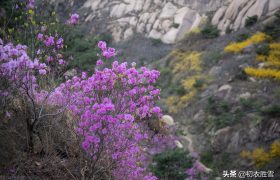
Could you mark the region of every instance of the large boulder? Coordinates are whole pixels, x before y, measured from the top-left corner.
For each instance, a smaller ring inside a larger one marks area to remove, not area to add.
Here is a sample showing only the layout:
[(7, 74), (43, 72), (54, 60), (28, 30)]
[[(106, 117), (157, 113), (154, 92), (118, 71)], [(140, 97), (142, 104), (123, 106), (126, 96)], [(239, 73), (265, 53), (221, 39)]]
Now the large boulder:
[(171, 126), (175, 124), (174, 121), (174, 119), (169, 115), (163, 115), (161, 119), (160, 118), (160, 122), (161, 122), (169, 126)]

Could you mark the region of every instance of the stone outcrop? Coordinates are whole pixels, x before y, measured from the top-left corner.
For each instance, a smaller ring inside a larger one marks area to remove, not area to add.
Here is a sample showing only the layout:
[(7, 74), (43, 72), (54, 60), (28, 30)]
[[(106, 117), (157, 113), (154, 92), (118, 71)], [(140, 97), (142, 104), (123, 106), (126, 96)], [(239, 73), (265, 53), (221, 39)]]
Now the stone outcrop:
[[(203, 6), (202, 2), (190, 1), (186, 2), (181, 0), (166, 1), (152, 0), (125, 0), (121, 1), (111, 0), (87, 0), (84, 4), (81, 9), (88, 10), (85, 14), (85, 22), (95, 21), (99, 19), (106, 19), (107, 26), (107, 30), (111, 32), (115, 41), (122, 41), (131, 38), (136, 33), (142, 34), (150, 38), (157, 39), (161, 39), (164, 43), (171, 44), (182, 37), (183, 37), (186, 32), (198, 26), (202, 17), (198, 10), (195, 10), (187, 5), (193, 4), (194, 7), (199, 7)], [(209, 5), (214, 9), (218, 7), (215, 5)]]
[[(136, 34), (141, 34), (149, 38), (158, 39), (162, 40), (164, 43), (171, 44), (182, 38), (189, 31), (199, 26), (201, 21), (207, 12), (215, 12), (211, 22), (220, 29), (222, 33), (225, 33), (227, 29), (236, 30), (244, 26), (247, 17), (257, 15), (260, 20), (265, 19), (273, 14), (280, 6), (280, 0), (194, 0), (83, 0), (78, 3), (72, 0), (74, 2), (70, 4), (78, 11), (83, 22), (92, 27), (93, 30), (110, 33), (113, 35), (113, 39), (117, 42), (128, 40)], [(58, 0), (52, 2), (65, 6), (65, 0)]]
[(239, 0), (231, 0), (231, 3), (227, 6), (221, 6), (215, 13), (212, 19), (212, 25), (216, 25), (221, 31), (223, 35), (227, 30), (233, 30), (235, 31), (245, 26), (245, 22), (248, 17), (251, 17), (257, 15), (259, 20), (263, 21), (273, 15), (280, 7), (280, 1), (278, 0), (249, 0), (245, 1)]

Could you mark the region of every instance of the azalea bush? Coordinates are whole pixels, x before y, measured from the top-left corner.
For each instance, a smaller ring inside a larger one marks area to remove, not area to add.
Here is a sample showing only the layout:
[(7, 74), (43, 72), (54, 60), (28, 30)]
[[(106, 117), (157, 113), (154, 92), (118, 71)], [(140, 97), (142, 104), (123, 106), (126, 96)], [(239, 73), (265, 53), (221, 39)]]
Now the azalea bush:
[[(67, 80), (63, 76), (63, 72), (69, 60), (63, 55), (64, 43), (63, 35), (58, 33), (51, 24), (36, 22), (36, 6), (32, 0), (22, 2), (15, 7), (24, 9), (26, 31), (30, 30), (28, 38), (24, 42), (28, 45), (16, 44), (11, 36), (16, 36), (16, 32), (7, 38), (0, 39), (0, 68), (1, 88), (0, 95), (5, 104), (20, 99), (29, 113), (23, 120), (26, 124), (26, 128), (28, 143), (28, 152), (32, 155), (34, 151), (34, 135), (38, 133), (38, 128), (47, 117), (53, 118), (68, 110), (72, 117), (77, 122), (75, 130), (81, 142), (81, 146), (90, 165), (90, 172), (89, 177), (108, 177), (116, 179), (158, 179), (148, 171), (147, 167), (151, 160), (151, 156), (167, 148), (174, 148), (174, 135), (156, 133), (150, 126), (149, 121), (160, 119), (161, 109), (156, 105), (159, 98), (160, 90), (155, 87), (156, 82), (160, 74), (159, 71), (149, 69), (145, 67), (136, 68), (136, 63), (129, 64), (114, 61), (109, 69), (105, 64), (109, 64), (109, 59), (116, 58), (116, 49), (107, 46), (106, 42), (100, 41), (97, 46), (100, 50), (95, 69), (89, 77), (86, 72)], [(79, 14), (73, 13), (66, 22), (67, 26), (77, 26), (79, 19)], [(9, 106), (1, 109), (3, 115), (12, 117), (14, 112), (9, 112)]]
[[(33, 151), (33, 134), (38, 134), (36, 131), (38, 125), (43, 118), (47, 116), (51, 116), (62, 112), (62, 110), (58, 108), (56, 112), (44, 115), (48, 97), (52, 94), (56, 86), (55, 80), (60, 77), (60, 73), (63, 69), (66, 62), (63, 58), (63, 55), (59, 53), (63, 47), (63, 39), (57, 35), (56, 36), (46, 35), (44, 26), (43, 25), (40, 33), (33, 39), (33, 43), (31, 48), (21, 44), (15, 45), (11, 42), (5, 43), (0, 38), (0, 50), (1, 54), (0, 59), (0, 71), (1, 83), (0, 94), (3, 100), (0, 105), (7, 105), (11, 102), (18, 100), (22, 101), (30, 116), (25, 118), (28, 135), (28, 151), (32, 153)], [(6, 114), (6, 116), (11, 116), (4, 106), (1, 110), (1, 114)], [(33, 7), (30, 1), (26, 7)], [(42, 94), (47, 95), (46, 97), (41, 97)]]
[[(121, 179), (126, 176), (129, 179), (147, 178), (154, 179), (154, 177), (146, 172), (145, 167), (145, 162), (147, 157), (144, 152), (148, 150), (152, 133), (147, 125), (148, 119), (153, 118), (158, 118), (161, 114), (160, 108), (155, 104), (159, 97), (160, 90), (153, 86), (159, 76), (159, 72), (155, 70), (149, 70), (144, 67), (137, 70), (134, 63), (129, 67), (126, 63), (121, 63), (114, 61), (111, 68), (102, 68), (104, 62), (100, 59), (96, 65), (101, 69), (96, 69), (92, 76), (88, 77), (86, 73), (82, 73), (80, 77), (76, 76), (62, 84), (56, 89), (54, 94), (50, 96), (50, 103), (55, 103), (56, 105), (71, 104), (69, 108), (78, 119), (77, 133), (83, 138), (82, 147), (87, 153), (88, 157), (94, 161), (92, 169), (101, 164), (108, 167), (105, 172), (117, 179)], [(101, 41), (98, 45), (104, 58), (108, 59), (115, 56), (115, 49), (106, 46), (106, 43)], [(70, 101), (74, 99), (74, 103)]]

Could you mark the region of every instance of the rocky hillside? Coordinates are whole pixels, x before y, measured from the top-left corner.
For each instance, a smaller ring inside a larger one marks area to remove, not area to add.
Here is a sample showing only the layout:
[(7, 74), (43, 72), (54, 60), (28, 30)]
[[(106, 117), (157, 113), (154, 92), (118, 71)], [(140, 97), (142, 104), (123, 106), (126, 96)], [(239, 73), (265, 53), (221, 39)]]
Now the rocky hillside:
[(61, 0), (59, 1), (54, 1), (59, 9), (64, 9), (65, 4), (72, 6), (82, 14), (84, 23), (90, 26), (92, 31), (111, 33), (115, 41), (118, 42), (130, 39), (137, 33), (144, 35), (146, 37), (156, 39), (160, 39), (165, 43), (171, 44), (183, 38), (186, 33), (196, 28), (205, 21), (207, 15), (212, 14), (213, 17), (211, 21), (213, 25), (217, 26), (223, 34), (227, 31), (237, 30), (242, 27), (244, 27), (246, 18), (257, 15), (258, 19), (262, 21), (270, 17), (280, 6), (279, 0), (251, 0), (247, 1), (235, 0), (178, 0), (121, 0), (89, 0), (70, 3), (66, 0), (69, 3), (65, 3), (65, 0)]
[[(276, 76), (263, 76), (263, 71), (272, 71), (279, 72), (278, 66), (270, 62), (273, 56), (273, 61), (279, 59), (279, 55), (271, 55), (280, 52), (273, 47), (279, 43), (279, 19), (266, 26), (258, 24), (250, 28), (242, 28), (230, 34), (210, 39), (205, 37), (199, 33), (192, 33), (176, 44), (172, 52), (167, 56), (158, 61), (157, 66), (161, 71), (163, 92), (164, 96), (163, 104), (166, 104), (166, 109), (180, 125), (182, 135), (186, 136), (192, 140), (192, 145), (196, 151), (201, 155), (201, 161), (210, 168), (217, 172), (227, 169), (251, 170), (254, 169), (272, 169), (279, 173), (279, 159), (269, 159), (269, 152), (280, 137), (279, 106), (279, 81), (276, 81)], [(260, 57), (268, 58), (262, 61)], [(278, 14), (272, 18), (279, 18)], [(251, 68), (255, 74), (249, 71)]]

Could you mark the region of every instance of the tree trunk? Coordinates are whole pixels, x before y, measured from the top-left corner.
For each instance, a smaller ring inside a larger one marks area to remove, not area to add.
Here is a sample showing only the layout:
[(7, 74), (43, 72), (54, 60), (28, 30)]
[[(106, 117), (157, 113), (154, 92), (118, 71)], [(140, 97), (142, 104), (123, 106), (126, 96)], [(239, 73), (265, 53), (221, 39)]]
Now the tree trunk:
[(29, 118), (26, 119), (27, 131), (27, 149), (28, 153), (33, 154), (34, 150), (33, 134), (33, 127)]

